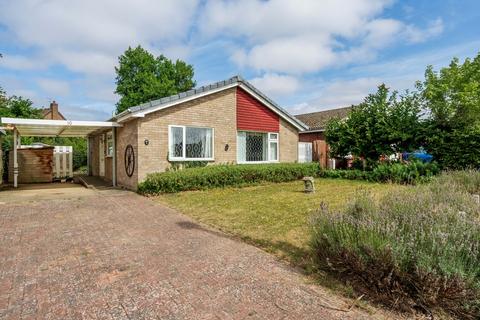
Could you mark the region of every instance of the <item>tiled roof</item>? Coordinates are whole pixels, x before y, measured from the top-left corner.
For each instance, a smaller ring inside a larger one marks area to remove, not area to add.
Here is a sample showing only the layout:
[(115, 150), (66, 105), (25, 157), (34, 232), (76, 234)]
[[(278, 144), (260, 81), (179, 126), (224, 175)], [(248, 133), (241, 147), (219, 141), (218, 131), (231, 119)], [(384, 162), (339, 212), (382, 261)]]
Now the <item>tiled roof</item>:
[(122, 117), (136, 112), (143, 111), (148, 112), (149, 109), (160, 107), (163, 105), (175, 104), (180, 103), (187, 98), (193, 98), (197, 95), (203, 94), (215, 90), (232, 85), (243, 85), (260, 97), (277, 110), (277, 112), (288, 118), (302, 128), (307, 129), (307, 126), (300, 120), (290, 114), (247, 81), (240, 76), (237, 75), (228, 79), (211, 84), (199, 87), (191, 90), (167, 97), (141, 104), (137, 106), (131, 107), (121, 113), (114, 116), (111, 120), (117, 120)]
[(327, 123), (330, 119), (334, 118), (338, 118), (342, 119), (347, 117), (349, 112), (351, 111), (352, 107), (344, 107), (342, 108), (334, 109), (310, 113), (296, 115), (295, 117), (304, 123), (309, 126), (309, 131), (316, 130), (324, 130)]

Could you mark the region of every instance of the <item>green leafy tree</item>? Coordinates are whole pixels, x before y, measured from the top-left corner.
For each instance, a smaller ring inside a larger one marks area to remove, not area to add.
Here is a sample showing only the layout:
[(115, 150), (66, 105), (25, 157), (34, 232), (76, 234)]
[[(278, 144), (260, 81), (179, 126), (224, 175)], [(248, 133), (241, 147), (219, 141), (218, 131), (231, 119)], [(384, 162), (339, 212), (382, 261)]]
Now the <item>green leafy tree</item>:
[(41, 118), (41, 111), (33, 107), (32, 101), (24, 98), (20, 96), (12, 96), (8, 97), (3, 89), (0, 86), (0, 117), (30, 118)]
[(362, 103), (353, 107), (347, 119), (333, 119), (327, 124), (326, 133), (326, 139), (332, 155), (343, 156), (350, 154), (372, 161), (378, 161), (380, 156), (393, 154), (397, 152), (412, 150), (418, 147), (420, 143), (417, 134), (420, 127), (420, 112), (417, 94), (408, 93), (400, 97), (397, 92), (390, 93), (388, 88), (383, 84), (378, 87), (377, 93), (368, 95)]
[(480, 168), (480, 53), (473, 59), (466, 59), (463, 64), (455, 57), (448, 67), (443, 68), (437, 73), (432, 66), (427, 67), (424, 81), (417, 83), (417, 88), (423, 99), (423, 107), (430, 112), (426, 125), (425, 140), (427, 149), (443, 167), (456, 169), (470, 167)]
[[(41, 109), (35, 108), (31, 100), (18, 96), (12, 96), (8, 97), (5, 91), (0, 86), (0, 117), (26, 118), (41, 119), (42, 117)], [(78, 137), (22, 137), (22, 144), (27, 145), (37, 142), (53, 145), (72, 146), (74, 155), (73, 163), (74, 169), (86, 165), (87, 159), (86, 161), (87, 154), (86, 139)], [(4, 150), (10, 150), (13, 144), (13, 138), (11, 132), (7, 130), (8, 134), (4, 140), (2, 146)]]
[(153, 100), (172, 95), (191, 89), (195, 86), (193, 66), (186, 63), (180, 60), (173, 61), (162, 55), (155, 57), (140, 46), (134, 48), (129, 47), (119, 58), (119, 66), (115, 67), (116, 75), (116, 93), (120, 95), (120, 99), (117, 104), (115, 112), (119, 113), (130, 107)]

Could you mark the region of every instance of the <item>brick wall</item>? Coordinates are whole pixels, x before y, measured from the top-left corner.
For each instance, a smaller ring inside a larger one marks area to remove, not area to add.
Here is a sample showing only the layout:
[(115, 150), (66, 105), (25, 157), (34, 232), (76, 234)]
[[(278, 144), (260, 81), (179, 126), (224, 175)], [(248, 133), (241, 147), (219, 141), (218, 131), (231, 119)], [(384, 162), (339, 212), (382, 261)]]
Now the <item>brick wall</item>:
[(3, 143), (3, 135), (0, 131), (0, 185), (2, 185), (3, 181), (4, 164), (3, 159), (3, 151), (2, 147)]
[(280, 162), (294, 162), (298, 161), (298, 130), (294, 126), (282, 119), (280, 121), (279, 144), (279, 153), (280, 157), (279, 158)]
[[(18, 179), (18, 183), (44, 183), (53, 181), (53, 168), (52, 164), (53, 160), (53, 147), (46, 148), (39, 148), (17, 149), (17, 159), (19, 170)], [(9, 174), (8, 178), (9, 182), (13, 183), (13, 167), (14, 163), (13, 158), (13, 150), (9, 154)]]
[[(139, 146), (138, 144), (139, 160), (138, 180), (141, 181), (146, 177), (147, 173), (164, 171), (171, 165), (167, 160), (168, 154), (168, 125), (180, 125), (209, 127), (214, 128), (214, 156), (215, 160), (211, 163), (231, 163), (236, 161), (236, 89), (232, 88), (187, 102), (148, 115), (144, 118), (139, 118), (138, 134)], [(149, 145), (144, 144), (145, 139), (149, 139)], [(228, 151), (225, 151), (225, 144), (229, 145)]]
[[(117, 150), (116, 154), (117, 158), (117, 185), (125, 187), (131, 189), (136, 189), (138, 180), (138, 165), (139, 161), (138, 140), (138, 129), (137, 131), (138, 120), (132, 120), (123, 124), (123, 127), (117, 128)], [(133, 175), (130, 178), (126, 173), (124, 159), (125, 152), (126, 148), (129, 143), (133, 147), (135, 155), (135, 166)], [(145, 156), (143, 153), (141, 157)]]
[(88, 138), (90, 139), (89, 151), (90, 153), (90, 159), (91, 173), (94, 177), (99, 175), (99, 143), (100, 135), (99, 135)]
[(325, 140), (325, 137), (323, 132), (313, 132), (309, 133), (305, 133), (299, 134), (299, 141), (304, 142), (312, 142), (318, 140)]

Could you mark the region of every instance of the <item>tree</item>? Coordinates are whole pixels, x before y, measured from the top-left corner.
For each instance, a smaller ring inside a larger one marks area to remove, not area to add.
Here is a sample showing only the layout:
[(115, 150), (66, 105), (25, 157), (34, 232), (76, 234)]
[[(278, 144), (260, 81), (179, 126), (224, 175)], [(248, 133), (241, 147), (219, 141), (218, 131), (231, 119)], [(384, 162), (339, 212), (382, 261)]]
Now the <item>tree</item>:
[(400, 96), (395, 91), (390, 94), (389, 89), (383, 84), (378, 87), (377, 93), (368, 95), (363, 102), (353, 107), (347, 119), (333, 119), (327, 124), (326, 133), (326, 139), (332, 154), (338, 156), (344, 156), (350, 154), (372, 161), (378, 161), (380, 156), (393, 154), (397, 152), (409, 151), (419, 147), (420, 141), (417, 136), (420, 125), (420, 112), (417, 94), (407, 94)]
[(424, 81), (417, 83), (417, 88), (422, 97), (423, 107), (430, 113), (425, 125), (426, 129), (425, 140), (427, 149), (443, 167), (456, 169), (470, 167), (480, 168), (480, 52), (473, 60), (467, 58), (462, 65), (455, 57), (448, 67), (442, 68), (439, 72), (435, 72), (432, 66), (427, 67)]
[(116, 110), (117, 114), (125, 110), (130, 107), (153, 100), (172, 95), (189, 90), (195, 86), (193, 66), (186, 63), (180, 60), (174, 62), (162, 55), (155, 57), (140, 46), (133, 49), (130, 46), (119, 58), (119, 66), (115, 67), (116, 75), (116, 88), (115, 92), (121, 96), (116, 106)]
[(5, 92), (0, 86), (0, 117), (30, 118), (41, 118), (41, 111), (33, 107), (33, 102), (20, 96), (13, 96), (7, 97)]

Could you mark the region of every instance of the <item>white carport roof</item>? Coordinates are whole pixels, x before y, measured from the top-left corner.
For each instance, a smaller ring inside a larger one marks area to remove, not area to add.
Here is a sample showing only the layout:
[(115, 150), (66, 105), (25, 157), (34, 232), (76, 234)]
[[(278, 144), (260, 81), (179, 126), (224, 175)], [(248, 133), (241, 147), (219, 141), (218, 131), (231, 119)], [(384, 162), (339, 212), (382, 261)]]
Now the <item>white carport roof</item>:
[(1, 123), (8, 129), (16, 129), (21, 136), (53, 137), (57, 136), (66, 137), (85, 137), (99, 130), (123, 126), (116, 122), (92, 121), (55, 120), (32, 119), (10, 118), (1, 117)]

